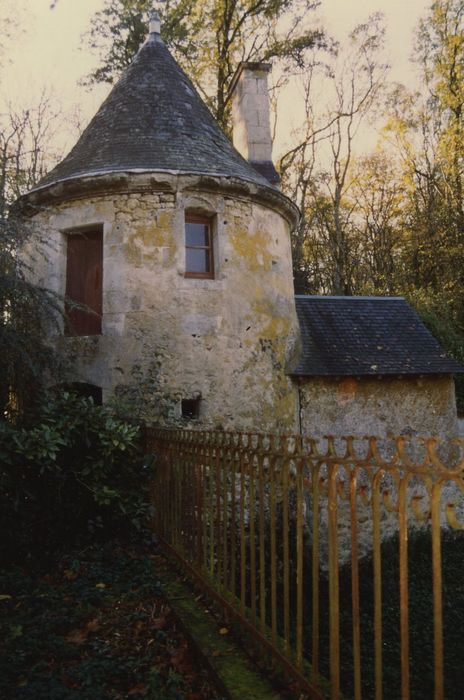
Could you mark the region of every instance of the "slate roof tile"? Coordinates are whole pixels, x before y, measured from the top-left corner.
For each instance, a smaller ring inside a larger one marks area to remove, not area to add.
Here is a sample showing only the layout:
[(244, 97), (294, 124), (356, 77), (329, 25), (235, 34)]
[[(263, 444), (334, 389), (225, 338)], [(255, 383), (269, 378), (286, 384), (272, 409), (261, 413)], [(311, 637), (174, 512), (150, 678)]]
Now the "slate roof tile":
[(464, 373), (464, 367), (448, 356), (424, 325), (416, 313), (403, 298), (385, 297), (322, 297), (297, 295), (295, 299), (302, 340), (302, 349), (297, 365), (289, 374), (296, 376), (360, 376), (438, 374)]
[(272, 161), (250, 161), (251, 164), (256, 171), (262, 175), (272, 184), (279, 185), (280, 181), (280, 177), (276, 170)]

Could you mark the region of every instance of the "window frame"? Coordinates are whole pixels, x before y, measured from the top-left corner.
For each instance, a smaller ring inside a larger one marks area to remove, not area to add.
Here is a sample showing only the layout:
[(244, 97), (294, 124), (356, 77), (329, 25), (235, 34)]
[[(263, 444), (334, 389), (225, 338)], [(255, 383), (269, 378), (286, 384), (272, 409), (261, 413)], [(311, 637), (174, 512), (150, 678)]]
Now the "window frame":
[[(194, 279), (215, 279), (214, 253), (214, 243), (213, 218), (205, 215), (185, 212), (184, 231), (185, 265), (184, 277)], [(200, 272), (190, 271), (187, 268), (187, 250), (204, 250), (208, 252), (209, 271)], [(208, 234), (208, 246), (193, 246), (187, 244), (187, 225), (191, 223), (194, 224), (202, 224), (207, 226)]]

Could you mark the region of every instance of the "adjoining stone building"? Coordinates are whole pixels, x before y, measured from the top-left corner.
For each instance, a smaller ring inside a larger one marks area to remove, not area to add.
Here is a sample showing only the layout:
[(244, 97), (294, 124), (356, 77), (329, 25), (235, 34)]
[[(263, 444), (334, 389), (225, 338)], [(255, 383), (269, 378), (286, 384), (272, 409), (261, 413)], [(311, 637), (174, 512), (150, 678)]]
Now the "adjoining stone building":
[[(452, 435), (456, 429), (452, 373), (461, 369), (434, 346), (435, 365), (421, 372), (413, 353), (420, 349), (425, 331), (417, 317), (407, 333), (416, 339), (411, 355), (403, 355), (397, 345), (395, 372), (384, 372), (381, 360), (370, 354), (372, 375), (415, 376), (409, 380), (382, 379), (381, 393), (391, 395), (371, 419), (379, 379), (354, 379), (366, 374), (355, 361), (331, 374), (344, 380), (316, 379), (312, 366), (324, 353), (336, 363), (342, 356), (305, 322), (317, 307), (294, 297), (290, 237), (299, 215), (296, 206), (278, 190), (278, 176), (272, 163), (266, 64), (241, 64), (236, 76), (233, 106), (234, 148), (160, 38), (159, 21), (154, 17), (147, 40), (67, 157), (22, 199), (22, 204), (47, 240), (45, 255), (36, 269), (37, 281), (68, 299), (68, 323), (55, 342), (73, 363), (72, 382), (79, 383), (104, 400), (115, 394), (135, 403), (143, 417), (157, 424), (284, 432), (352, 430), (359, 434), (382, 431), (383, 415), (398, 409), (398, 400), (417, 414), (413, 422), (385, 420), (389, 428)], [(384, 302), (372, 302), (366, 323), (376, 320), (392, 338), (399, 319), (413, 313), (404, 302), (392, 301), (396, 310), (392, 315)], [(353, 301), (343, 318), (348, 326), (364, 313), (362, 301)], [(434, 403), (428, 409), (429, 421), (423, 424), (425, 395)], [(377, 348), (382, 359), (388, 352)]]
[(291, 373), (299, 385), (301, 432), (317, 437), (328, 435), (376, 435), (382, 437), (403, 435), (414, 436), (433, 435), (454, 436), (458, 433), (453, 374), (462, 372), (463, 368), (447, 355), (403, 298), (385, 297), (322, 297), (297, 295), (295, 299), (302, 340), (302, 351)]

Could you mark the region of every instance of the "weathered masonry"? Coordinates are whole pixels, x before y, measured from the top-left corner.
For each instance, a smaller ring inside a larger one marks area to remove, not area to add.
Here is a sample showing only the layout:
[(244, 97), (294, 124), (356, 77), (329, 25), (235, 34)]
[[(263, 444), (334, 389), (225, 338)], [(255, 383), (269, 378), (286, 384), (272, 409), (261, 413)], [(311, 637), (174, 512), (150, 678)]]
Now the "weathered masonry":
[[(339, 352), (340, 371), (333, 367), (334, 388), (329, 390), (315, 379), (321, 355), (331, 358), (331, 344), (320, 342), (297, 315), (293, 288), (290, 234), (298, 219), (298, 209), (278, 188), (279, 179), (272, 162), (267, 85), (268, 65), (262, 63), (240, 64), (233, 84), (234, 147), (219, 127), (192, 84), (161, 41), (159, 19), (153, 15), (148, 38), (70, 153), (21, 201), (46, 243), (43, 256), (34, 255), (37, 281), (66, 298), (67, 322), (53, 340), (72, 363), (70, 382), (79, 383), (95, 397), (121, 396), (145, 419), (164, 426), (194, 425), (217, 429), (286, 432), (330, 431), (381, 432), (382, 416), (408, 394), (408, 426), (414, 433), (433, 432), (450, 436), (456, 429), (452, 373), (460, 370), (428, 335), (438, 360), (423, 373), (414, 358), (426, 332), (417, 317), (409, 333), (418, 339), (409, 355), (398, 356), (396, 341), (382, 345), (381, 357), (396, 355), (395, 372), (381, 372), (381, 363), (373, 359), (375, 382), (392, 399), (384, 411), (375, 409), (375, 399), (359, 403), (350, 420), (348, 395), (375, 394), (374, 384), (359, 384), (363, 359), (354, 357), (347, 371)], [(423, 421), (423, 407), (418, 398), (427, 384), (432, 402), (439, 397), (437, 420)], [(378, 323), (391, 327), (385, 337), (395, 338), (394, 328), (407, 305), (398, 305), (399, 316), (386, 314), (382, 304), (375, 305)], [(344, 352), (350, 354), (358, 318), (353, 307), (345, 316)], [(394, 376), (410, 376), (397, 391)], [(317, 308), (306, 300), (308, 314), (314, 314)]]

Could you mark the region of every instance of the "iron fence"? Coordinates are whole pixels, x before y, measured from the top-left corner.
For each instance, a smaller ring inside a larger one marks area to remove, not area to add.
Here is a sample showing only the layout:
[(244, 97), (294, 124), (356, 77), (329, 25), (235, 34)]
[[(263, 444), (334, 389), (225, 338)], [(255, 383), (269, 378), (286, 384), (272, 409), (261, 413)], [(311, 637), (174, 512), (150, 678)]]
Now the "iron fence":
[[(291, 676), (300, 692), (312, 698), (411, 698), (445, 698), (443, 619), (442, 545), (445, 538), (464, 553), (460, 535), (464, 468), (459, 439), (444, 446), (432, 438), (415, 444), (402, 437), (389, 440), (328, 437), (322, 441), (294, 436), (148, 429), (147, 446), (156, 456), (153, 488), (154, 528), (161, 541), (174, 553), (191, 576), (237, 620), (245, 632)], [(428, 580), (428, 594), (421, 598), (416, 594), (414, 575)], [(411, 666), (416, 669), (411, 688)]]

